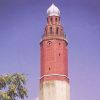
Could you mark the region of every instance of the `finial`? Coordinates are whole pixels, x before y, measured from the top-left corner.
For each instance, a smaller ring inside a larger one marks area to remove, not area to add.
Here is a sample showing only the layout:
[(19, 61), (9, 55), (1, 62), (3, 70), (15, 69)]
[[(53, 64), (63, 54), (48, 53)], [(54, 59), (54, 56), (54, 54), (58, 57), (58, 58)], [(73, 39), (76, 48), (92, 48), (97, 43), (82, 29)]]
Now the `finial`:
[(52, 5), (48, 8), (47, 12), (48, 16), (60, 16), (60, 11), (57, 6), (56, 7), (54, 3), (52, 3)]

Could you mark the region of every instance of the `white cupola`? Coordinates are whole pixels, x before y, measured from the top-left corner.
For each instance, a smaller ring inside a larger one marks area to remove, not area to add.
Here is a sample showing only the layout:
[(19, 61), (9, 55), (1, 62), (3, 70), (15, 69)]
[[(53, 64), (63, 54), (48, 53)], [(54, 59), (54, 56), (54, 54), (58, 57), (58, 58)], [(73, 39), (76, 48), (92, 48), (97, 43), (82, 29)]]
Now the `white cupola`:
[(60, 9), (59, 11), (58, 7), (56, 7), (53, 3), (47, 10), (48, 17), (49, 16), (60, 16)]

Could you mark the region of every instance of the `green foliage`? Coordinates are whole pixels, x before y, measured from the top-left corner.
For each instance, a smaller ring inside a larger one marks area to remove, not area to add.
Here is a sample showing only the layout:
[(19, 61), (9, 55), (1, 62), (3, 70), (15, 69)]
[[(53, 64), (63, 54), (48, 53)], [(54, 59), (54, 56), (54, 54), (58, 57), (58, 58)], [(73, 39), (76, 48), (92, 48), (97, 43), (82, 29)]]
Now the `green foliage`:
[(1, 74), (0, 79), (0, 100), (16, 100), (17, 97), (23, 99), (25, 98), (23, 97), (27, 97), (27, 90), (24, 86), (26, 82), (26, 79), (24, 74), (20, 74), (16, 73), (14, 74), (2, 76)]

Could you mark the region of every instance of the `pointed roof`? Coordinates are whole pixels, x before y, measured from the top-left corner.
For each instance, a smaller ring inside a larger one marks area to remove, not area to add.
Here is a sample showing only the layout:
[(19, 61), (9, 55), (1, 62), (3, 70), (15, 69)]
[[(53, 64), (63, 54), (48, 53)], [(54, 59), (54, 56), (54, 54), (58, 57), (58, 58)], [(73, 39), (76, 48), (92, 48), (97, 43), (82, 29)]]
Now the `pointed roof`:
[(49, 16), (60, 16), (60, 11), (57, 6), (56, 7), (53, 3), (47, 10), (48, 17)]

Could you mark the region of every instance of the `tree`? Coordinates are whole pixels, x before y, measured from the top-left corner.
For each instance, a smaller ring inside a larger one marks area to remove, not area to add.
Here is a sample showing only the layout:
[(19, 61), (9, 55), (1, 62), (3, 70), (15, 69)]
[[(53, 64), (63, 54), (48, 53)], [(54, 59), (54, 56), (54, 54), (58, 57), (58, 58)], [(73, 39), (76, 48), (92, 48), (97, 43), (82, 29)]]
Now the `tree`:
[(26, 97), (27, 97), (27, 89), (25, 87), (26, 79), (24, 74), (20, 74), (16, 73), (15, 74), (3, 75), (0, 76), (0, 100), (16, 100), (17, 97), (23, 99)]

